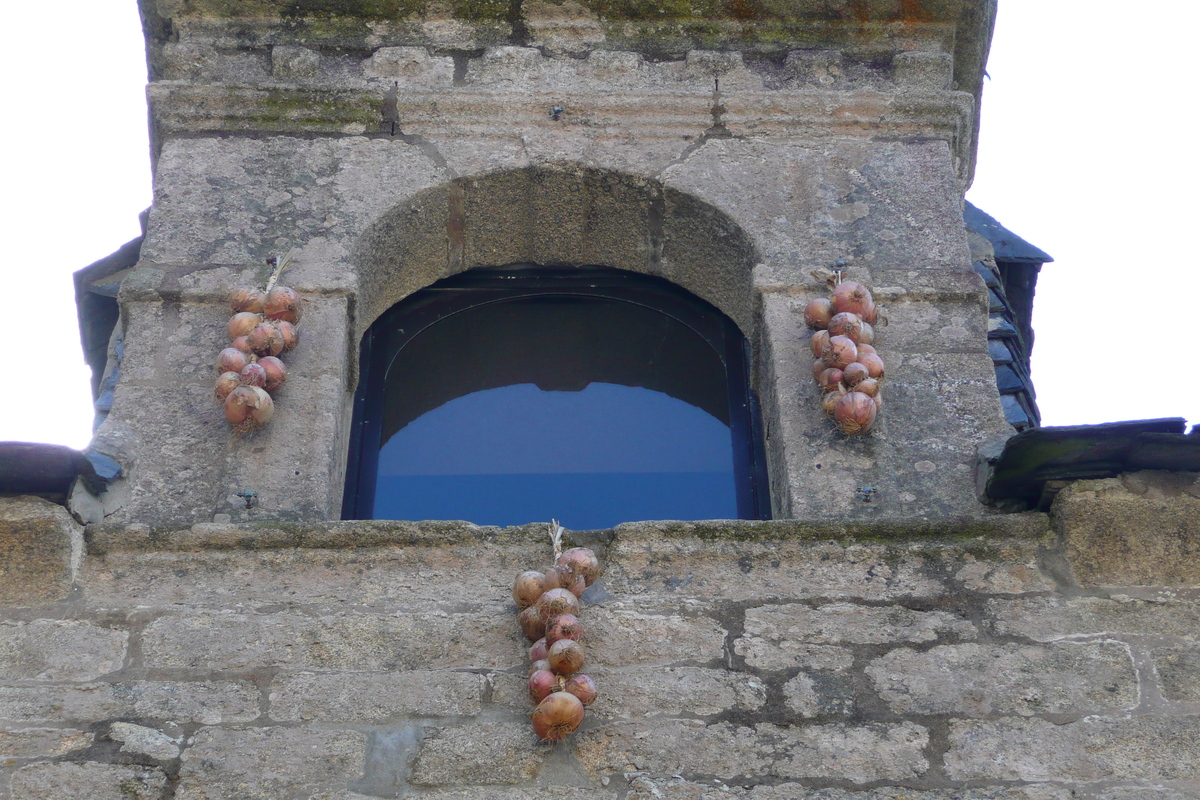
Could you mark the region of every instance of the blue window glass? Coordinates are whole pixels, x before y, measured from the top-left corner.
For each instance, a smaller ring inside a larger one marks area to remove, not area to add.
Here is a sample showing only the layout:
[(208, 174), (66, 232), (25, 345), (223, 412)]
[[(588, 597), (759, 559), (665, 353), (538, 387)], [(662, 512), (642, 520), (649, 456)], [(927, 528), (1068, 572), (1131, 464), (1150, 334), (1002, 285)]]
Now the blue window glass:
[(722, 314), (664, 282), (607, 270), (508, 270), (470, 272), (440, 283), (400, 303), (376, 322), (365, 338), (345, 508), (346, 517), (394, 519), (464, 519), (481, 524), (510, 525), (557, 519), (573, 530), (609, 527), (628, 520), (762, 518), (765, 499), (741, 334)]

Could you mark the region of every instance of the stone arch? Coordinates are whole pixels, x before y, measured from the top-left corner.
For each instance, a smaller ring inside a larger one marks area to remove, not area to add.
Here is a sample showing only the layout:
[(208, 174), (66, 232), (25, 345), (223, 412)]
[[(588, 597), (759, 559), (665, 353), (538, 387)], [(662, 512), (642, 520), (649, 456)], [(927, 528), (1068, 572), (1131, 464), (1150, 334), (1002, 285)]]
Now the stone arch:
[(552, 266), (599, 265), (662, 277), (707, 300), (733, 320), (750, 342), (755, 340), (752, 270), (757, 258), (751, 238), (724, 212), (692, 196), (667, 187), (654, 179), (576, 165), (530, 167), (458, 179), (426, 190), (391, 208), (364, 232), (355, 251), (359, 290), (357, 332), (359, 338), (377, 317), (401, 299), (438, 280), (474, 267), (527, 263)]

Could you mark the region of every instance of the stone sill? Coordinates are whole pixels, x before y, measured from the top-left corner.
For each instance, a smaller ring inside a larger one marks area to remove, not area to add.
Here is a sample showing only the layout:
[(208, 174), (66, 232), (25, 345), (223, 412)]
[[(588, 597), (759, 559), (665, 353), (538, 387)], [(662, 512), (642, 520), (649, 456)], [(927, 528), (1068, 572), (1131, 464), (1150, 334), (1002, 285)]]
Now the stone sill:
[[(86, 528), (86, 554), (100, 556), (119, 551), (174, 551), (304, 549), (348, 549), (396, 546), (433, 547), (471, 543), (514, 545), (542, 543), (549, 536), (546, 522), (506, 528), (482, 526), (460, 521), (375, 521), (218, 523), (197, 523), (192, 525), (94, 524)], [(689, 522), (667, 521), (625, 523), (609, 530), (568, 532), (564, 541), (572, 544), (611, 543), (619, 540), (660, 539), (696, 539), (717, 542), (827, 541), (926, 542), (932, 540), (978, 540), (985, 548), (988, 540), (1048, 540), (1052, 535), (1048, 514), (1032, 512), (984, 517), (904, 518), (866, 522), (855, 522), (815, 518), (769, 521), (714, 520)]]

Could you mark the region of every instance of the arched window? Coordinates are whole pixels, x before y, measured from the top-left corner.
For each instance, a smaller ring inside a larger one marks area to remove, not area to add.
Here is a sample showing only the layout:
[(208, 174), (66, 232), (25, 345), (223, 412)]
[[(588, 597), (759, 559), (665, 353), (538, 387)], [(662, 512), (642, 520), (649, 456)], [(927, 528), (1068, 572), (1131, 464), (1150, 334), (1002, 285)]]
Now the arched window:
[(417, 292), (382, 315), (364, 336), (343, 517), (350, 518), (409, 519), (465, 519), (479, 524), (508, 525), (557, 519), (572, 529), (593, 529), (641, 519), (767, 518), (770, 514), (755, 400), (749, 389), (747, 343), (736, 326), (716, 309), (666, 281), (610, 269), (552, 269), (521, 266), (468, 271)]

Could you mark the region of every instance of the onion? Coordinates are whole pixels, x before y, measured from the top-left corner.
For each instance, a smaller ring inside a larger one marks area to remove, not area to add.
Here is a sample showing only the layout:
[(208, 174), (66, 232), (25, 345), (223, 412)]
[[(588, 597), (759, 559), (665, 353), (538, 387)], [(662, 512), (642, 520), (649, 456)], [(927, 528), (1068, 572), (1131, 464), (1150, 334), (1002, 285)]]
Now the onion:
[(568, 588), (573, 578), (568, 567), (559, 568), (555, 566), (545, 570), (544, 585), (544, 590), (557, 589), (564, 589)]
[(547, 621), (545, 640), (548, 647), (560, 640), (566, 639), (581, 641), (584, 635), (584, 629), (580, 620), (574, 614), (561, 614)]
[(224, 411), (227, 421), (234, 426), (235, 434), (239, 436), (255, 431), (268, 423), (273, 415), (274, 406), (270, 396), (261, 388), (243, 385), (232, 390), (226, 398), (224, 404)]
[(548, 659), (541, 659), (536, 661), (531, 662), (530, 669), (530, 675), (540, 670), (551, 671)]
[(843, 281), (833, 288), (832, 305), (836, 313), (847, 312), (858, 315), (868, 322), (874, 319), (876, 314), (874, 301), (868, 289), (861, 283), (854, 281)]
[(217, 380), (214, 392), (214, 398), (219, 401), (223, 402), (227, 397), (237, 386), (241, 385), (240, 373), (229, 371), (221, 374)]
[(815, 358), (819, 358), (822, 351), (828, 343), (830, 336), (829, 332), (825, 330), (819, 330), (812, 335), (810, 342), (810, 346), (812, 353)]
[(531, 642), (535, 642), (539, 639), (544, 637), (545, 629), (545, 621), (540, 616), (536, 605), (527, 608), (521, 611), (518, 616), (518, 622), (524, 634)]
[(837, 403), (845, 393), (844, 387), (839, 386), (837, 391), (826, 393), (823, 400), (823, 408), (827, 416), (833, 418)]
[(218, 369), (221, 373), (230, 372), (240, 372), (250, 361), (248, 355), (237, 349), (232, 347), (223, 349), (219, 355), (217, 365)]
[(243, 352), (248, 356), (252, 354), (252, 352), (249, 345), (248, 336), (244, 335), (232, 340), (230, 346)]
[(541, 703), (546, 697), (560, 687), (561, 678), (550, 670), (540, 670), (533, 673), (528, 680), (528, 688), (531, 699), (536, 703)]
[(283, 348), (282, 352), (289, 352), (295, 348), (298, 343), (299, 337), (299, 332), (293, 324), (285, 320), (280, 320), (276, 322), (283, 338)]
[(869, 343), (861, 342), (857, 344), (857, 349), (859, 356), (869, 353), (874, 354), (878, 351)]
[(595, 699), (597, 694), (595, 683), (590, 677), (582, 673), (577, 673), (570, 678), (566, 683), (563, 690), (577, 697), (585, 707), (590, 706)]
[(818, 383), (823, 391), (827, 393), (837, 391), (843, 379), (844, 375), (843, 370), (835, 368), (829, 368), (824, 370), (818, 381)]
[(852, 388), (856, 386), (865, 379), (869, 378), (868, 368), (863, 364), (856, 362), (848, 365), (843, 372), (843, 380), (847, 386)]
[(559, 741), (574, 732), (582, 722), (585, 714), (584, 706), (578, 697), (568, 692), (553, 692), (540, 702), (531, 715), (531, 720), (535, 733), (544, 740)]
[(267, 356), (258, 360), (257, 364), (265, 370), (265, 380), (264, 387), (269, 393), (273, 393), (281, 387), (286, 381), (287, 372), (286, 367), (280, 359), (272, 356)]
[(231, 307), (233, 312), (250, 312), (259, 314), (263, 312), (263, 302), (266, 296), (263, 292), (255, 288), (243, 286), (236, 289), (231, 293), (230, 300)]
[(854, 388), (857, 391), (868, 395), (874, 397), (878, 396), (880, 388), (880, 384), (876, 379), (868, 377), (858, 383)]
[(513, 598), (519, 609), (525, 609), (534, 604), (544, 591), (545, 574), (532, 570), (521, 573), (515, 580), (512, 592)]
[(263, 312), (268, 320), (285, 320), (293, 324), (297, 323), (302, 315), (302, 302), (300, 296), (293, 289), (283, 286), (275, 286), (266, 296), (263, 306)]
[(601, 573), (600, 563), (594, 552), (586, 548), (578, 547), (567, 550), (557, 559), (556, 566), (569, 566), (574, 574), (581, 576), (585, 579), (586, 585), (590, 586)]
[(858, 363), (863, 364), (867, 369), (870, 377), (880, 381), (884, 380), (884, 364), (881, 358), (876, 354), (866, 354), (857, 358)]
[(548, 652), (548, 643), (546, 637), (542, 637), (536, 641), (532, 647), (528, 651), (531, 662), (536, 662), (547, 658)]
[(823, 360), (816, 360), (812, 366), (812, 373), (814, 378), (819, 384), (821, 375), (825, 370), (830, 368)]
[(263, 321), (263, 317), (259, 314), (248, 312), (240, 312), (233, 315), (227, 324), (227, 332), (228, 336), (231, 341), (241, 336), (247, 335), (259, 324)]
[(835, 315), (831, 320), (828, 329), (831, 336), (845, 336), (858, 343), (863, 329), (863, 321), (857, 314), (843, 312)]
[(283, 336), (278, 325), (273, 322), (263, 322), (258, 324), (250, 331), (248, 339), (252, 352), (259, 356), (278, 356), (283, 349), (284, 343)]
[(873, 344), (874, 340), (874, 333), (872, 325), (865, 321), (862, 324), (862, 328), (858, 340), (860, 344)]
[(840, 399), (835, 409), (834, 420), (839, 430), (843, 433), (849, 435), (861, 435), (869, 431), (875, 419), (878, 409), (872, 397), (860, 392), (849, 392)]
[(240, 372), (240, 376), (242, 384), (255, 387), (264, 387), (266, 382), (266, 370), (257, 363), (252, 363), (246, 365)]
[(883, 402), (881, 394), (875, 394), (872, 398), (875, 404), (877, 412), (882, 410)]
[(541, 595), (532, 608), (536, 609), (543, 623), (560, 614), (577, 614), (580, 608), (578, 598), (567, 589), (558, 588), (548, 590)]
[(829, 299), (823, 298), (819, 298), (811, 301), (805, 308), (805, 320), (808, 327), (814, 329), (821, 330), (827, 327), (834, 312), (832, 303)]
[[(580, 670), (584, 663), (584, 647), (575, 641), (570, 639), (561, 639), (549, 646), (548, 657), (552, 670), (559, 675), (569, 676)], [(874, 407), (872, 402), (871, 406), (873, 411)]]
[(857, 349), (855, 343), (846, 336), (831, 336), (829, 343), (822, 352), (821, 359), (830, 367), (843, 368), (857, 359)]

